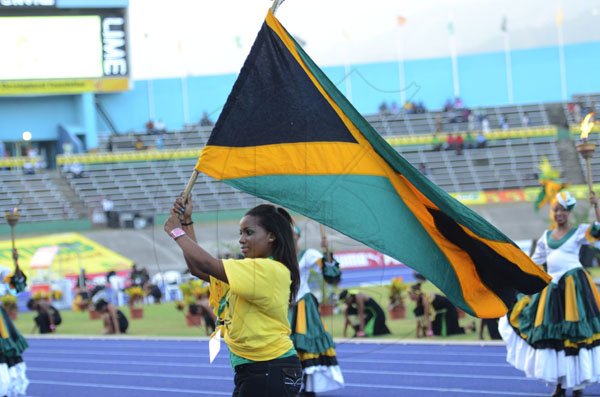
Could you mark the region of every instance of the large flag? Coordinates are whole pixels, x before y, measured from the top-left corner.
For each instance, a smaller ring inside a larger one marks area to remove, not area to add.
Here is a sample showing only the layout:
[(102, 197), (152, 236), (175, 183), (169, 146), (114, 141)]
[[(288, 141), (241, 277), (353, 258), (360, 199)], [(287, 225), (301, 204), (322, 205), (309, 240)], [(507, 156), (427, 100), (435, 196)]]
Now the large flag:
[(305, 215), (400, 261), (421, 273), (436, 285), (460, 308), (479, 317), (500, 317), (513, 304), (515, 291), (530, 294), (541, 290), (551, 278), (534, 264), (510, 239), (426, 178), (395, 151), (350, 104), (301, 48), (273, 15), (269, 12), (195, 169), (246, 192), (286, 207)]

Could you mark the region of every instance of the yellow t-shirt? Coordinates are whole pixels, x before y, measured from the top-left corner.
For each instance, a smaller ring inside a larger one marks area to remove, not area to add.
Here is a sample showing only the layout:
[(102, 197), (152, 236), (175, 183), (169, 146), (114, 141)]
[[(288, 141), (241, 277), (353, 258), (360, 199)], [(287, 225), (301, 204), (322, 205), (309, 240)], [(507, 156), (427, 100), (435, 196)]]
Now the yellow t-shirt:
[(290, 328), (288, 317), (291, 277), (289, 270), (281, 263), (272, 259), (263, 258), (237, 260), (231, 259), (223, 260), (224, 267), (229, 283), (228, 284), (211, 277), (211, 293), (210, 302), (217, 313), (222, 299), (226, 296), (226, 305), (222, 309), (221, 316), (224, 320), (223, 331), (224, 340), (234, 354), (252, 361), (265, 361), (274, 359), (281, 356), (294, 347), (290, 337)]

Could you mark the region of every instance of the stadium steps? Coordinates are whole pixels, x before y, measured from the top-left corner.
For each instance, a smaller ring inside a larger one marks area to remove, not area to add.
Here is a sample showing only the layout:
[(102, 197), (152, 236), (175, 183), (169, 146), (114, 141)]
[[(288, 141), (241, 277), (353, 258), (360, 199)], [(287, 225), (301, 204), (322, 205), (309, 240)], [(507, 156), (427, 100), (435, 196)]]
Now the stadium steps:
[(561, 181), (572, 184), (586, 184), (584, 173), (580, 163), (579, 155), (572, 140), (559, 140), (557, 144), (560, 160), (564, 172), (561, 175)]
[(58, 170), (54, 171), (47, 171), (48, 176), (54, 186), (60, 193), (63, 198), (69, 203), (71, 207), (80, 218), (88, 217), (88, 212), (87, 208), (84, 203), (77, 194), (67, 181), (67, 179), (62, 176)]

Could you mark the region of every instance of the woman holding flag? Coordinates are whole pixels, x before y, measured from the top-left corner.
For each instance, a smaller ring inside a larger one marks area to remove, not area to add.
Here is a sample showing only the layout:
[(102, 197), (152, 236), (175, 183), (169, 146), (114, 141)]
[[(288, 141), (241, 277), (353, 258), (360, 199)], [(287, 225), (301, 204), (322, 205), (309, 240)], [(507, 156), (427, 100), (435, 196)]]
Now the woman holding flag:
[(507, 345), (507, 361), (530, 376), (557, 385), (552, 397), (565, 397), (567, 388), (572, 388), (574, 397), (583, 396), (583, 389), (588, 385), (600, 381), (600, 295), (590, 276), (583, 268), (579, 260), (579, 251), (582, 245), (595, 243), (600, 235), (600, 212), (595, 194), (591, 191), (589, 199), (594, 209), (596, 220), (592, 225), (587, 224), (571, 227), (568, 218), (577, 201), (569, 192), (564, 191), (557, 194), (551, 206), (556, 227), (543, 233), (537, 244), (531, 260), (540, 265), (546, 263), (548, 272), (552, 277), (552, 281), (542, 292), (529, 296), (523, 296), (499, 323), (499, 330)]
[(185, 202), (183, 198), (178, 196), (163, 229), (172, 237), (182, 250), (188, 267), (192, 274), (211, 283), (210, 302), (218, 316), (218, 328), (211, 341), (210, 346), (218, 345), (221, 332), (229, 348), (230, 361), (235, 372), (233, 396), (250, 397), (263, 395), (276, 396), (295, 396), (300, 392), (302, 384), (302, 368), (291, 339), (288, 312), (291, 303), (295, 302), (300, 279), (292, 231), (292, 219), (285, 209), (266, 204), (260, 205), (248, 211), (240, 222), (240, 246), (244, 259), (219, 259), (212, 256), (197, 243), (193, 227), (191, 197)]

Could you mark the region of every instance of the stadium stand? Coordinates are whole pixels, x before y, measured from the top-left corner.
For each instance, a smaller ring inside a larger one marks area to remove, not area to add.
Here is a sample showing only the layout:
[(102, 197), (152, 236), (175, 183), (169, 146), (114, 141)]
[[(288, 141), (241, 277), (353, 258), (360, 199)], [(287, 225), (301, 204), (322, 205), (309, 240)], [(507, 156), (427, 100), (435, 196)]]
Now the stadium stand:
[[(109, 196), (114, 203), (116, 212), (137, 214), (147, 216), (168, 212), (175, 194), (179, 193), (187, 182), (201, 149), (210, 135), (211, 127), (188, 126), (183, 130), (162, 134), (162, 150), (154, 150), (157, 134), (134, 134), (100, 137), (100, 148), (106, 148), (110, 138), (113, 152), (102, 152), (58, 158), (58, 165), (79, 162), (85, 166), (85, 178), (74, 178), (70, 175), (48, 170), (34, 175), (23, 175), (19, 167), (19, 159), (12, 159), (13, 171), (2, 171), (3, 183), (0, 192), (0, 207), (9, 208), (23, 198), (23, 221), (73, 219), (88, 216), (99, 209), (102, 197)], [(437, 119), (442, 119), (443, 132), (465, 132), (474, 126), (464, 120), (450, 122), (446, 112), (429, 112), (417, 114), (371, 115), (365, 118), (417, 169), (420, 163), (426, 163), (430, 180), (449, 192), (513, 189), (537, 186), (538, 165), (545, 156), (557, 170), (563, 171), (556, 127), (549, 126), (548, 113), (542, 104), (478, 108), (475, 113), (487, 115), (492, 130), (488, 135), (487, 148), (465, 149), (461, 155), (452, 150), (431, 151), (431, 138)], [(201, 174), (194, 188), (195, 194), (203, 197), (198, 202), (201, 210), (208, 211), (246, 208), (254, 204), (256, 199)], [(134, 143), (139, 136), (148, 150), (134, 150)], [(501, 131), (499, 121), (502, 117), (514, 128)], [(522, 117), (526, 114), (529, 120), (528, 127), (522, 127)], [(583, 162), (574, 161), (580, 167), (576, 172), (582, 173)], [(598, 169), (595, 178), (600, 177), (600, 167), (593, 167)], [(600, 165), (600, 157), (592, 163)], [(589, 101), (596, 101), (591, 95)]]
[[(88, 164), (86, 168), (87, 178), (70, 178), (69, 183), (89, 208), (98, 208), (102, 196), (108, 196), (114, 203), (114, 210), (118, 212), (129, 212), (149, 216), (158, 213), (167, 213), (172, 205), (175, 195), (182, 191), (185, 186), (196, 163), (196, 158), (170, 160), (125, 162)], [(202, 200), (198, 200), (196, 205), (200, 211), (209, 211), (250, 207), (248, 200), (251, 196), (244, 195), (225, 185), (201, 174), (194, 187), (194, 194), (202, 196)]]
[[(436, 111), (417, 114), (408, 114), (404, 113), (368, 115), (364, 118), (383, 136), (422, 134), (429, 134), (436, 131), (436, 120), (441, 120), (442, 126), (442, 132), (456, 132), (472, 130), (480, 130), (481, 122), (475, 122), (473, 126), (469, 126), (469, 121), (458, 118), (462, 121), (451, 120), (450, 112)], [(501, 129), (500, 120), (502, 116), (508, 123), (509, 127), (523, 127), (522, 122), (524, 114), (529, 118), (529, 126), (541, 126), (549, 124), (548, 114), (543, 104), (530, 104), (528, 105), (500, 106), (471, 109), (479, 115), (486, 115), (490, 124), (490, 129)]]
[(2, 182), (0, 186), (0, 208), (7, 209), (19, 206), (21, 213), (21, 222), (30, 222), (63, 219), (76, 219), (83, 215), (74, 208), (73, 202), (61, 189), (61, 182), (56, 173), (38, 170), (34, 175), (23, 175), (22, 169), (0, 170), (0, 178)]

